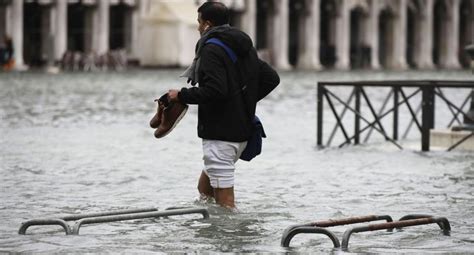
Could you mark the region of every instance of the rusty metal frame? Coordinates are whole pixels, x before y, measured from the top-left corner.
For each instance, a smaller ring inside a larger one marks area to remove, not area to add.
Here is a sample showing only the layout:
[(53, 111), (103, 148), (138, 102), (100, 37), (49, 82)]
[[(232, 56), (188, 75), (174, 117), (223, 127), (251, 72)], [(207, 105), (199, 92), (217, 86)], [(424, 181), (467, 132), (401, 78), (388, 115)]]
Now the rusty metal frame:
[(411, 226), (423, 225), (432, 224), (436, 223), (443, 231), (443, 234), (449, 236), (451, 229), (449, 222), (445, 217), (423, 217), (408, 219), (410, 217), (407, 217), (403, 220), (392, 222), (377, 224), (372, 224), (364, 226), (358, 227), (352, 227), (346, 230), (343, 235), (342, 246), (343, 251), (348, 249), (350, 236), (354, 233), (367, 232), (372, 231), (390, 229), (396, 228), (398, 229)]
[(287, 228), (283, 233), (281, 241), (281, 247), (289, 247), (291, 241), (294, 236), (298, 234), (305, 233), (309, 233), (322, 234), (328, 236), (331, 240), (333, 244), (334, 248), (339, 248), (340, 244), (339, 239), (330, 231), (325, 228), (330, 227), (352, 224), (382, 220), (386, 220), (388, 222), (393, 222), (392, 218), (388, 215), (369, 215), (365, 216), (353, 217), (338, 219), (331, 219), (322, 221), (318, 221), (304, 224), (294, 225)]

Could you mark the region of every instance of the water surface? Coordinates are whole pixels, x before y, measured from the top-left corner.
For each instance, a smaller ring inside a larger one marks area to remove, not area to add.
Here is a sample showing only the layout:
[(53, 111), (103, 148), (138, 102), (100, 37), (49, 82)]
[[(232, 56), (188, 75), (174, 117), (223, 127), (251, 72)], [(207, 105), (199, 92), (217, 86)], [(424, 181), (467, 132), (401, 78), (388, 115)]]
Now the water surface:
[[(147, 124), (156, 109), (153, 100), (168, 89), (185, 86), (184, 81), (177, 78), (181, 70), (134, 70), (121, 73), (70, 73), (51, 75), (35, 72), (0, 74), (0, 185), (0, 252), (82, 253), (87, 252), (163, 253), (174, 252), (303, 252), (344, 253), (333, 249), (328, 238), (315, 235), (299, 235), (294, 238), (289, 249), (279, 247), (283, 229), (291, 225), (319, 220), (374, 214), (390, 214), (395, 220), (407, 214), (421, 213), (447, 217), (452, 225), (451, 237), (443, 236), (436, 225), (418, 226), (391, 233), (380, 231), (356, 234), (351, 237), (349, 252), (374, 253), (465, 253), (474, 251), (474, 153), (455, 150), (449, 153), (441, 151), (419, 152), (419, 134), (413, 130), (402, 143), (406, 149), (400, 150), (374, 133), (374, 139), (366, 145), (316, 149), (316, 81), (322, 80), (395, 79), (473, 79), (469, 71), (448, 72), (281, 72), (282, 83), (277, 90), (260, 103), (257, 112), (264, 124), (268, 139), (264, 140), (264, 153), (252, 162), (238, 162), (235, 187), (238, 212), (227, 212), (210, 203), (199, 202), (196, 187), (202, 164), (201, 142), (196, 135), (197, 109), (193, 106), (176, 129), (164, 139), (156, 140)], [(131, 208), (156, 207), (161, 210), (171, 206), (203, 206), (210, 210), (211, 218), (206, 221), (195, 215), (100, 224), (83, 226), (79, 236), (67, 236), (57, 227), (31, 227), (26, 235), (17, 235), (21, 222), (31, 219), (57, 215), (95, 212)], [(387, 91), (369, 91), (376, 104), (380, 105)], [(465, 94), (447, 91), (452, 100), (464, 100)], [(447, 109), (437, 116), (438, 122), (449, 118)], [(330, 130), (336, 121), (328, 117), (324, 130)], [(346, 226), (332, 229), (341, 238)], [(402, 121), (409, 122), (408, 116), (402, 115)], [(339, 131), (335, 140), (343, 138)], [(340, 91), (345, 98), (349, 91)]]

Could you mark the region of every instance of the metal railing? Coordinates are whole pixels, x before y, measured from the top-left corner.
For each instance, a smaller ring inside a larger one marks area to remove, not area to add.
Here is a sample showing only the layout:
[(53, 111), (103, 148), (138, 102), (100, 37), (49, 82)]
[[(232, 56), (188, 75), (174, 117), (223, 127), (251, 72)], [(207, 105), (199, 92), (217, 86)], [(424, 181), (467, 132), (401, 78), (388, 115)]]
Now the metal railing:
[[(73, 234), (78, 235), (81, 225), (89, 224), (111, 222), (149, 218), (155, 218), (179, 215), (194, 214), (201, 214), (205, 220), (209, 218), (209, 213), (207, 209), (203, 208), (191, 208), (167, 209), (163, 211), (159, 211), (155, 208), (143, 208), (141, 209), (131, 209), (114, 211), (94, 213), (71, 215), (53, 218), (33, 219), (22, 223), (18, 233), (23, 235), (26, 234), (26, 230), (31, 226), (46, 225), (57, 225), (62, 227), (67, 235)], [(67, 221), (75, 221), (74, 225), (72, 228), (68, 225)]]
[(409, 219), (392, 222), (377, 224), (373, 224), (365, 226), (358, 227), (354, 227), (350, 228), (344, 232), (343, 236), (342, 245), (342, 250), (347, 250), (348, 248), (350, 236), (354, 233), (356, 233), (372, 231), (398, 228), (398, 229), (410, 226), (414, 226), (431, 224), (435, 223), (438, 224), (443, 231), (443, 234), (449, 236), (451, 228), (449, 222), (446, 218), (442, 217), (426, 217), (428, 218), (423, 218)]
[[(368, 131), (364, 142), (367, 142), (373, 130), (381, 134), (386, 140), (390, 142), (398, 148), (403, 149), (399, 142), (399, 110), (402, 105), (406, 106), (411, 117), (411, 121), (403, 135), (404, 139), (414, 123), (421, 134), (421, 149), (428, 152), (430, 148), (430, 129), (434, 128), (435, 124), (435, 98), (438, 98), (446, 104), (452, 116), (452, 118), (448, 125), (449, 128), (455, 121), (461, 125), (458, 115), (463, 115), (464, 117), (473, 121), (464, 109), (470, 99), (473, 98), (474, 88), (474, 81), (446, 81), (424, 80), (401, 80), (399, 81), (369, 81), (347, 82), (319, 82), (317, 86), (317, 144), (319, 147), (330, 146), (337, 130), (341, 130), (345, 140), (339, 147), (352, 143), (356, 144), (360, 144), (362, 132)], [(326, 144), (323, 144), (323, 136), (324, 106), (325, 100), (337, 121), (328, 139)], [(389, 92), (378, 111), (376, 109), (373, 102), (366, 92), (366, 88), (373, 88), (375, 87), (383, 87), (390, 88)], [(442, 89), (446, 88), (455, 89), (472, 89), (460, 105), (448, 99)], [(346, 101), (342, 99), (330, 88), (341, 87), (352, 87), (352, 91)], [(351, 136), (343, 119), (347, 111), (354, 113), (354, 131)], [(393, 117), (392, 135), (388, 133), (389, 128), (381, 120), (391, 114)], [(416, 108), (410, 103), (410, 99), (420, 95), (421, 93), (421, 102)], [(371, 120), (362, 113), (361, 107), (364, 101), (373, 120)], [(336, 102), (343, 106), (342, 112), (338, 113), (335, 103)], [(391, 98), (393, 101), (393, 105), (391, 109), (386, 109)], [(407, 94), (407, 89), (414, 89), (414, 92)], [(416, 116), (421, 109), (421, 120)], [(365, 122), (365, 126), (361, 127), (361, 121)], [(354, 103), (352, 107), (352, 100)]]
[(324, 228), (329, 227), (338, 226), (358, 223), (374, 221), (381, 220), (385, 220), (388, 222), (393, 222), (392, 218), (388, 215), (370, 215), (366, 216), (353, 217), (340, 219), (331, 219), (323, 221), (319, 221), (315, 222), (298, 225), (294, 225), (287, 228), (284, 232), (281, 241), (281, 246), (285, 247), (289, 247), (292, 238), (296, 235), (302, 233), (316, 233), (323, 234), (329, 237), (333, 243), (335, 249), (340, 247), (340, 243), (337, 237), (330, 231)]
[(405, 227), (430, 224), (436, 223), (443, 231), (443, 235), (450, 235), (451, 228), (448, 220), (444, 217), (434, 217), (430, 215), (422, 214), (410, 214), (402, 217), (397, 221), (393, 221), (389, 215), (379, 215), (381, 216), (372, 215), (339, 219), (333, 219), (298, 225), (294, 225), (287, 228), (283, 233), (281, 241), (281, 246), (285, 247), (289, 247), (291, 241), (294, 236), (301, 233), (310, 234), (322, 234), (330, 238), (333, 244), (334, 248), (341, 248), (341, 243), (334, 233), (326, 228), (336, 226), (368, 222), (380, 220), (386, 220), (387, 223), (373, 224), (357, 227), (351, 227), (344, 232), (342, 242), (342, 249), (347, 250), (348, 248), (350, 236), (355, 233), (379, 230), (384, 230), (391, 231), (395, 228), (400, 229)]

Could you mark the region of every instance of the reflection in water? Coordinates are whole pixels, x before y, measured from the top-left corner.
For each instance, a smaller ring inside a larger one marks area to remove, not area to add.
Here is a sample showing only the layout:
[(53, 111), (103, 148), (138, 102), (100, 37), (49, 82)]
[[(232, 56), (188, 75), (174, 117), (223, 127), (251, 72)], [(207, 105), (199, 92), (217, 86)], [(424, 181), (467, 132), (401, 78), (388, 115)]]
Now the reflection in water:
[[(303, 234), (292, 241), (293, 248), (280, 248), (280, 240), (284, 229), (291, 225), (327, 219), (374, 214), (388, 214), (397, 219), (405, 214), (424, 213), (447, 217), (451, 222), (454, 234), (450, 237), (441, 236), (436, 228), (419, 226), (393, 233), (376, 232), (351, 236), (350, 251), (363, 253), (448, 252), (465, 253), (474, 250), (472, 213), (474, 209), (474, 153), (458, 151), (420, 153), (415, 145), (402, 151), (380, 139), (365, 145), (315, 150), (316, 118), (315, 85), (318, 80), (403, 79), (471, 79), (471, 72), (317, 72), (282, 72), (282, 85), (258, 106), (257, 111), (265, 126), (268, 138), (264, 140), (263, 154), (251, 162), (237, 162), (235, 189), (238, 211), (230, 212), (211, 203), (197, 202), (197, 181), (202, 169), (201, 143), (196, 134), (197, 109), (192, 105), (186, 116), (169, 136), (157, 141), (148, 125), (156, 106), (152, 99), (169, 89), (185, 86), (184, 81), (177, 78), (181, 70), (151, 70), (116, 73), (68, 73), (53, 75), (32, 72), (0, 74), (0, 184), (0, 251), (43, 253), (94, 253), (109, 252), (132, 253), (161, 252), (289, 252), (322, 253), (334, 252), (327, 238)], [(66, 236), (54, 229), (34, 228), (31, 235), (21, 236), (16, 234), (22, 221), (46, 216), (105, 211), (129, 208), (144, 208), (152, 206), (162, 209), (172, 206), (204, 206), (210, 209), (211, 218), (205, 221), (194, 215), (152, 220), (129, 221), (85, 226), (79, 236)], [(370, 91), (375, 103), (380, 105), (385, 95), (383, 91)], [(418, 143), (417, 133), (413, 132), (405, 143)], [(346, 227), (335, 227), (334, 232), (340, 238)], [(435, 116), (440, 121), (450, 112)], [(335, 124), (328, 119), (327, 131)], [(454, 93), (447, 94), (454, 100), (459, 96)]]
[(257, 244), (262, 237), (263, 233), (260, 225), (261, 221), (257, 219), (258, 215), (252, 214), (233, 212), (220, 208), (210, 207), (210, 214), (213, 215), (209, 225), (200, 227), (197, 231), (195, 237), (199, 239), (210, 240), (212, 245), (219, 249), (218, 250), (226, 252), (237, 252), (241, 251), (242, 246), (249, 246)]

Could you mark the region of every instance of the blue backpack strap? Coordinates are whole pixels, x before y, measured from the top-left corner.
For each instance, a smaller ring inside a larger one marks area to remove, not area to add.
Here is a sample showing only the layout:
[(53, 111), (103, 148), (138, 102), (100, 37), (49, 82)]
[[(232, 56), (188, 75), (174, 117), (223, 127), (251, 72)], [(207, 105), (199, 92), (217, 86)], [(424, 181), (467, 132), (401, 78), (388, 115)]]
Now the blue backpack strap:
[(206, 41), (206, 44), (210, 44), (209, 43), (221, 46), (226, 52), (227, 54), (231, 59), (234, 64), (237, 60), (237, 57), (234, 51), (220, 40), (216, 38), (211, 38)]

